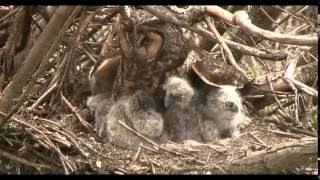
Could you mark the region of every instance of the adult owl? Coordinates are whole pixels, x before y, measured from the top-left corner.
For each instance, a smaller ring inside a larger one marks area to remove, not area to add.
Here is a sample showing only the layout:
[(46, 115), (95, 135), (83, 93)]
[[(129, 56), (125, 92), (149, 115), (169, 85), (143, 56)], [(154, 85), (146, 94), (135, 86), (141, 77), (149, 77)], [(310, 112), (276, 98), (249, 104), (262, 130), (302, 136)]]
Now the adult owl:
[(97, 131), (104, 141), (113, 143), (128, 148), (135, 149), (143, 140), (136, 136), (122, 125), (120, 121), (126, 124), (144, 136), (155, 139), (161, 138), (163, 134), (164, 122), (162, 115), (159, 111), (161, 108), (161, 97), (156, 94), (161, 94), (161, 87), (167, 74), (175, 70), (184, 63), (189, 51), (189, 47), (186, 40), (183, 36), (180, 28), (172, 24), (157, 19), (152, 15), (145, 11), (132, 8), (123, 11), (119, 19), (118, 32), (120, 51), (107, 59), (103, 60), (97, 64), (91, 76), (91, 84), (93, 96), (88, 99), (88, 105), (95, 115)]

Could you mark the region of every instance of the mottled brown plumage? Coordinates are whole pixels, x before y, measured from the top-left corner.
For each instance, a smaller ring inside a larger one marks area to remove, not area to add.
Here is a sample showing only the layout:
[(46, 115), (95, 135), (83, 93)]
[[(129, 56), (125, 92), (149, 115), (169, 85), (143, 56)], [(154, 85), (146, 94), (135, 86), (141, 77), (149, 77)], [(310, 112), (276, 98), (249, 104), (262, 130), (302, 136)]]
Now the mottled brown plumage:
[(224, 85), (233, 86), (237, 88), (241, 88), (250, 81), (249, 80), (243, 73), (242, 73), (232, 66), (222, 61), (213, 59), (210, 58), (207, 53), (206, 53), (202, 51), (199, 52), (200, 58), (200, 60), (193, 63), (192, 66), (193, 71), (207, 84), (213, 86), (219, 87)]
[[(157, 20), (150, 14), (142, 10), (133, 9), (132, 13), (124, 11), (121, 16), (119, 25), (118, 34), (121, 56), (121, 58), (111, 57), (106, 61), (99, 63), (93, 73), (92, 83), (98, 88), (97, 95), (89, 98), (87, 103), (89, 108), (95, 115), (96, 127), (98, 132), (105, 142), (110, 142), (126, 148), (137, 149), (141, 141), (145, 145), (144, 141), (122, 126), (119, 122), (119, 120), (125, 123), (129, 126), (145, 136), (154, 140), (165, 137), (164, 128), (164, 120), (161, 112), (157, 110), (163, 107), (159, 105), (163, 98), (159, 95), (154, 94), (162, 91), (160, 88), (167, 74), (183, 64), (189, 51), (188, 46), (179, 27)], [(110, 87), (112, 87), (112, 92), (110, 93)]]
[(161, 85), (164, 79), (166, 73), (171, 71), (182, 65), (188, 54), (189, 48), (184, 37), (183, 37), (180, 29), (174, 25), (156, 19), (150, 14), (142, 10), (136, 10), (130, 16), (132, 17), (126, 17), (126, 15), (122, 15), (120, 21), (119, 35), (121, 51), (123, 55), (121, 61), (120, 66), (118, 70), (117, 77), (114, 83), (113, 88), (112, 97), (116, 99), (121, 96), (125, 95), (129, 95), (133, 93), (137, 90), (153, 91)]
[[(136, 149), (143, 140), (131, 133), (119, 123), (119, 119), (138, 132), (152, 139), (161, 141), (168, 136), (171, 140), (182, 141), (186, 139), (193, 139), (198, 141), (211, 142), (222, 136), (221, 129), (233, 135), (233, 131), (237, 131), (238, 125), (236, 120), (242, 107), (235, 89), (227, 91), (224, 85), (239, 87), (243, 86), (247, 81), (244, 76), (233, 67), (223, 62), (215, 60), (209, 57), (207, 52), (199, 50), (190, 52), (190, 48), (179, 27), (159, 20), (152, 15), (142, 10), (133, 9), (133, 11), (124, 11), (120, 17), (118, 33), (121, 58), (116, 56), (109, 58), (108, 62), (101, 62), (94, 73), (94, 78), (103, 85), (97, 95), (88, 99), (88, 105), (95, 114), (97, 131), (103, 137), (105, 142), (111, 142), (126, 148)], [(196, 81), (203, 85), (197, 86), (193, 85)], [(99, 94), (107, 94), (106, 97)]]

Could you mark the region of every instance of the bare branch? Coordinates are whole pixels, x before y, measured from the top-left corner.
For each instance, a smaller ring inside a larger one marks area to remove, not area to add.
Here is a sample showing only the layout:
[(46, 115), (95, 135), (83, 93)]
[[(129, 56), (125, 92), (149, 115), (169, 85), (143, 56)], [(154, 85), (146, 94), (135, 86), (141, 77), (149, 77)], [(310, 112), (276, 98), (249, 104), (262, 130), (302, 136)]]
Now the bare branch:
[(238, 25), (246, 31), (250, 33), (255, 36), (259, 36), (264, 38), (265, 39), (275, 42), (280, 42), (280, 43), (297, 45), (314, 46), (318, 45), (318, 37), (297, 36), (288, 35), (284, 34), (277, 33), (270, 31), (265, 30), (258, 27), (254, 25), (250, 22), (249, 15), (244, 11), (239, 11), (234, 13), (234, 16), (233, 21), (235, 25)]
[(306, 138), (295, 142), (285, 143), (274, 146), (261, 151), (256, 152), (250, 156), (235, 160), (231, 160), (228, 167), (224, 169), (229, 169), (232, 173), (237, 174), (242, 173), (249, 174), (256, 173), (254, 174), (271, 173), (276, 173), (282, 170), (288, 169), (296, 167), (307, 164), (311, 160), (316, 160), (318, 150), (317, 145), (317, 138)]
[(77, 7), (74, 6), (62, 6), (57, 9), (55, 14), (52, 18), (44, 31), (37, 42), (34, 46), (30, 51), (18, 73), (15, 76), (11, 83), (6, 87), (4, 95), (1, 100), (0, 104), (0, 108), (4, 113), (8, 113), (21, 93), (23, 88), (31, 76), (38, 66), (42, 59), (50, 48), (52, 44), (56, 37), (52, 35), (57, 34), (64, 28), (62, 28), (67, 20)]
[[(159, 6), (156, 7), (152, 6), (141, 6), (141, 8), (142, 8), (156, 16), (160, 19), (164, 20), (185, 28), (191, 31), (195, 32), (208, 38), (212, 40), (214, 39), (214, 35), (209, 31), (201, 27), (195, 26), (190, 26), (180, 17), (179, 17), (174, 13), (163, 7)], [(281, 52), (277, 53), (273, 53), (259, 50), (258, 49), (243, 45), (226, 39), (223, 39), (227, 45), (231, 48), (241, 52), (241, 53), (258, 57), (268, 60), (273, 60), (277, 61), (285, 59), (287, 55), (285, 53)], [(218, 42), (217, 40), (214, 42)]]
[(227, 22), (231, 24), (240, 26), (243, 29), (251, 34), (255, 36), (259, 36), (265, 39), (267, 39), (274, 42), (278, 42), (288, 44), (301, 45), (312, 46), (316, 46), (318, 43), (318, 37), (297, 36), (293, 36), (274, 32), (265, 30), (258, 27), (252, 24), (248, 14), (244, 11), (238, 11), (233, 14), (217, 6), (207, 6), (206, 9), (207, 12), (217, 17), (222, 19)]
[(247, 74), (236, 62), (232, 54), (232, 53), (226, 44), (223, 40), (221, 36), (215, 27), (211, 22), (209, 17), (206, 17), (205, 19), (209, 29), (215, 36), (215, 38), (216, 38), (223, 49), (230, 64), (234, 67), (239, 71), (241, 72), (248, 78)]

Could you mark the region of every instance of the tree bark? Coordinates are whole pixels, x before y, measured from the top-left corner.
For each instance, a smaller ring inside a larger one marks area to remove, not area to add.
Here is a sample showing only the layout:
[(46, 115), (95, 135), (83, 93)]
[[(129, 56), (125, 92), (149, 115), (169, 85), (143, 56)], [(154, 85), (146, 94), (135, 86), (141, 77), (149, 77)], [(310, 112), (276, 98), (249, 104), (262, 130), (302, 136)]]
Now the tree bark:
[(315, 162), (317, 158), (318, 149), (317, 142), (317, 138), (305, 138), (298, 141), (294, 142), (279, 144), (267, 149), (256, 152), (252, 155), (240, 159), (234, 160), (230, 160), (228, 164), (224, 169), (229, 169), (230, 173), (237, 174), (264, 174), (277, 173), (281, 171), (307, 164), (311, 162)]

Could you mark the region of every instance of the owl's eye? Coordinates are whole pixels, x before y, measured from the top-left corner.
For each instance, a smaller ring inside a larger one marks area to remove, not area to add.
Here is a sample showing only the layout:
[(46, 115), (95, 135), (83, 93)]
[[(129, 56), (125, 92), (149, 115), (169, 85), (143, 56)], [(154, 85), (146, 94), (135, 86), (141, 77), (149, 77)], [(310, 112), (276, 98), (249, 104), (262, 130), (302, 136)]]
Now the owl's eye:
[(148, 36), (144, 35), (141, 35), (137, 42), (137, 46), (138, 44), (140, 48), (142, 46), (147, 48), (148, 45), (149, 47), (150, 42), (151, 42)]
[(149, 46), (150, 42), (150, 39), (148, 37), (144, 37), (141, 42), (141, 45), (144, 46)]
[(149, 60), (155, 58), (158, 53), (159, 52), (161, 48), (163, 43), (163, 39), (162, 36), (156, 33), (152, 32), (146, 32), (146, 36), (142, 39), (141, 44), (142, 45), (146, 48), (146, 52), (145, 59)]

